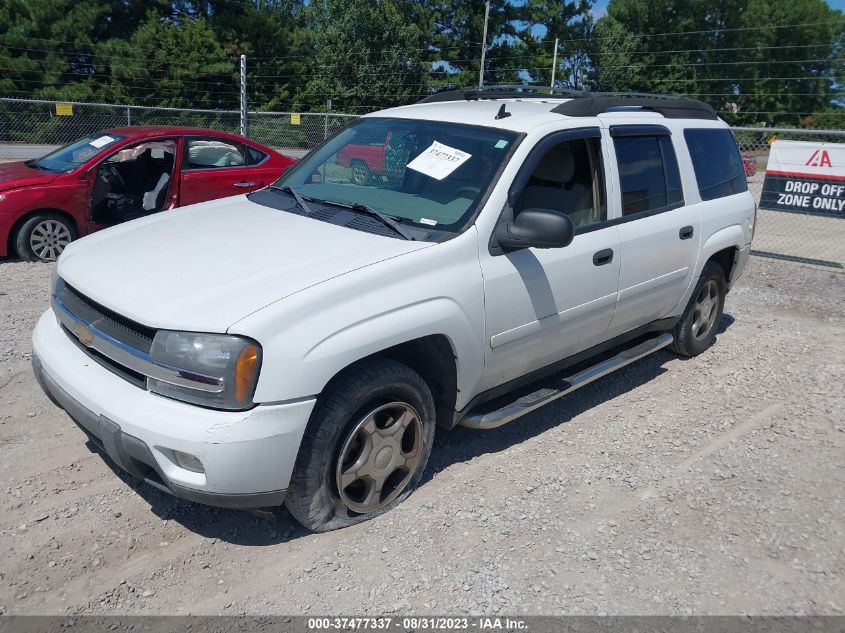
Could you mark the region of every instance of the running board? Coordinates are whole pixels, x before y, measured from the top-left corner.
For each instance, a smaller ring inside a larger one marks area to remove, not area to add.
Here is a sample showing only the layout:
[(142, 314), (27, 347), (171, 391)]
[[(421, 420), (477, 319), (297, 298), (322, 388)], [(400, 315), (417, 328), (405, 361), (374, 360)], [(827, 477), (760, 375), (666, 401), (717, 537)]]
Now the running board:
[(469, 414), (459, 422), (460, 426), (476, 429), (492, 429), (508, 423), (588, 384), (671, 344), (673, 340), (672, 334), (666, 333), (655, 338), (647, 340), (591, 367), (520, 398), (496, 410), (486, 413)]

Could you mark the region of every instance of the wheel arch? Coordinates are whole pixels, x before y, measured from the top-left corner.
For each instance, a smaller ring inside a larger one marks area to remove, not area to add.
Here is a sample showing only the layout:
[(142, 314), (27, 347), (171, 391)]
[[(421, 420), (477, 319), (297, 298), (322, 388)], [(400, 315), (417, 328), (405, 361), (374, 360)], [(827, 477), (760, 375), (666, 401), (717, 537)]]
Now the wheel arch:
[(361, 358), (337, 371), (327, 383), (324, 392), (330, 389), (332, 384), (343, 374), (359, 363), (377, 358), (388, 358), (408, 366), (419, 374), (429, 387), (435, 402), (437, 425), (442, 428), (451, 429), (454, 425), (455, 413), (458, 389), (458, 378), (457, 355), (449, 338), (442, 334), (431, 334), (412, 339), (380, 350)]
[(58, 215), (67, 220), (70, 224), (74, 233), (73, 238), (76, 239), (80, 236), (80, 229), (74, 216), (68, 212), (58, 208), (52, 207), (44, 207), (30, 210), (17, 219), (13, 225), (7, 237), (7, 252), (11, 254), (13, 253), (18, 256), (22, 256), (17, 251), (15, 243), (18, 233), (22, 225), (36, 214), (41, 213), (50, 213)]
[(724, 273), (728, 289), (730, 288), (737, 255), (746, 242), (745, 232), (740, 224), (734, 224), (721, 229), (709, 237), (702, 246), (699, 269), (696, 273), (700, 274), (707, 262), (714, 261), (720, 265)]

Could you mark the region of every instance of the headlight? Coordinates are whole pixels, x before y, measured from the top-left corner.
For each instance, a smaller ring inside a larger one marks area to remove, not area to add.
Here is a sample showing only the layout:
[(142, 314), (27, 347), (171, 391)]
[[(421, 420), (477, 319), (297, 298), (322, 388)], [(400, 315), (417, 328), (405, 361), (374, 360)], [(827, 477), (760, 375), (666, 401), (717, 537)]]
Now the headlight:
[(178, 375), (173, 382), (155, 378), (147, 378), (147, 388), (156, 393), (193, 404), (224, 409), (242, 410), (251, 407), (261, 363), (261, 348), (255, 341), (237, 336), (181, 332), (161, 330), (155, 334), (150, 354), (154, 360), (171, 367), (178, 368)]

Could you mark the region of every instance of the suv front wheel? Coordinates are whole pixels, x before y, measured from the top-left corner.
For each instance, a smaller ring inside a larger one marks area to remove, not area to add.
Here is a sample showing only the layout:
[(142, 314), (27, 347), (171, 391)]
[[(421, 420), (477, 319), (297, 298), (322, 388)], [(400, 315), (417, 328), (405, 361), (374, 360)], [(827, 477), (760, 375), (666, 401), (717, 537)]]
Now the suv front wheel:
[(304, 435), (287, 494), (286, 506), (295, 519), (311, 531), (322, 532), (344, 527), (378, 516), (402, 502), (419, 483), (430, 455), (435, 429), (434, 401), (427, 385), (420, 375), (408, 366), (389, 359), (370, 359), (354, 365), (333, 380), (318, 402)]
[(700, 354), (711, 346), (715, 341), (717, 329), (723, 313), (726, 293), (726, 282), (722, 267), (717, 263), (711, 261), (706, 263), (680, 321), (676, 324), (673, 334), (672, 350), (683, 356), (691, 357)]

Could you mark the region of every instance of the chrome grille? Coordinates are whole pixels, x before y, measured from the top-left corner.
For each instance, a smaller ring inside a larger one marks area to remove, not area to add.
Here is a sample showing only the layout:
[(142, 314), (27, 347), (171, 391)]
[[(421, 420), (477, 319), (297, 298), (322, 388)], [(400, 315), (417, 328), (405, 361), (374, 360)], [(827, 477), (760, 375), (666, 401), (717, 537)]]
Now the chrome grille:
[(132, 347), (148, 353), (152, 346), (152, 342), (156, 331), (126, 318), (95, 302), (65, 283), (61, 283), (56, 290), (56, 295), (66, 308), (78, 318), (89, 323), (97, 323), (98, 328), (114, 338)]

